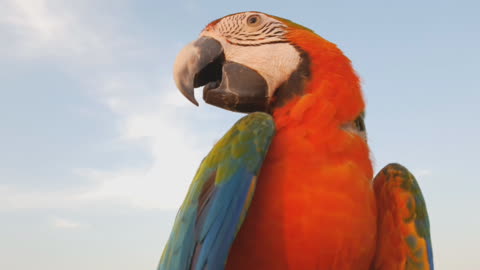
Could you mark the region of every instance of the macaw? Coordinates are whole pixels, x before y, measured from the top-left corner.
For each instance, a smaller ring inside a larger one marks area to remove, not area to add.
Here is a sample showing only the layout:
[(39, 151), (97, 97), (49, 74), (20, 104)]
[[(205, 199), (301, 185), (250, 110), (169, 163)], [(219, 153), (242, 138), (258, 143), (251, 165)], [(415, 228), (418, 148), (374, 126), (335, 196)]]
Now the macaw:
[(375, 270), (434, 269), (427, 208), (419, 186), (413, 175), (403, 166), (393, 163), (386, 166), (374, 177), (364, 122), (365, 105), (359, 81), (350, 61), (336, 45), (324, 39), (309, 29), (286, 19), (259, 12), (241, 12), (215, 20), (206, 26), (198, 39), (188, 45), (178, 54), (174, 67), (174, 78), (179, 89), (187, 99), (198, 106), (193, 89), (204, 85), (203, 98), (206, 103), (232, 111), (246, 113), (216, 144), (202, 162), (194, 178), (187, 195), (176, 217), (173, 229), (158, 266), (158, 270), (210, 269), (247, 270), (262, 269), (336, 269)]

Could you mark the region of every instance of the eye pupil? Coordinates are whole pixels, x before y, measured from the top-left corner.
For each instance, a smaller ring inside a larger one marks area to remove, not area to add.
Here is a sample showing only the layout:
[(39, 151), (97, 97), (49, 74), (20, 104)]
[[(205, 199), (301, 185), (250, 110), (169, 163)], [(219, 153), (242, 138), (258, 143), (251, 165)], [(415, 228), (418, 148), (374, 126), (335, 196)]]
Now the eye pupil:
[(251, 26), (255, 26), (260, 23), (260, 17), (257, 15), (251, 15), (251, 16), (247, 18), (247, 24)]

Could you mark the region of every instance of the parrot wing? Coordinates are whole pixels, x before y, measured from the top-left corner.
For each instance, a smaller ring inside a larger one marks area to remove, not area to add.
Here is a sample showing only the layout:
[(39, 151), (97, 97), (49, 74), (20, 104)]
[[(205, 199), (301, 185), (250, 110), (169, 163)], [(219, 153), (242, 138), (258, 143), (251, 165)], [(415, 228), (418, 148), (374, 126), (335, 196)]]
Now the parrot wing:
[(187, 195), (175, 219), (174, 227), (159, 263), (158, 270), (215, 269), (223, 269), (229, 254), (230, 248), (243, 221), (254, 193), (257, 177), (275, 131), (275, 127), (273, 119), (269, 114), (256, 112), (248, 115), (239, 120), (215, 146), (202, 162), (194, 178)]
[(377, 249), (373, 270), (397, 269), (402, 270), (434, 270), (428, 215), (426, 205), (418, 183), (412, 174), (404, 167), (398, 164), (389, 164), (378, 173), (374, 180), (374, 189), (377, 202), (378, 212), (378, 234)]

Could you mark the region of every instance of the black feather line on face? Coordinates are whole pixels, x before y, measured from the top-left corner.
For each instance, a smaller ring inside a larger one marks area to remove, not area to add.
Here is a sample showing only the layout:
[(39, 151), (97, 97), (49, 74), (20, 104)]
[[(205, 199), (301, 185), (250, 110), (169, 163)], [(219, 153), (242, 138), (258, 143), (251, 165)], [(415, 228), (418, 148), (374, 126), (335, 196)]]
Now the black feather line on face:
[(236, 19), (234, 22), (234, 27), (232, 31), (233, 32), (239, 33), (241, 29), (241, 25)]
[(228, 43), (240, 46), (258, 46), (279, 43), (287, 43), (288, 41), (284, 36), (286, 27), (282, 22), (274, 21), (268, 21), (259, 28), (253, 32), (250, 32), (243, 29), (246, 24), (245, 18), (247, 18), (247, 13), (235, 14), (231, 16), (225, 17), (219, 21), (217, 31), (227, 39)]
[(265, 24), (257, 31), (263, 32), (267, 30), (268, 28), (269, 23)]
[(280, 40), (270, 41), (258, 43), (240, 43), (234, 42), (229, 40), (229, 43), (234, 45), (243, 46), (258, 46), (271, 44), (284, 43), (291, 43), (287, 40)]
[[(277, 42), (281, 37), (279, 36), (275, 36), (273, 35), (267, 36), (261, 39), (259, 38), (240, 38), (237, 36), (231, 36), (229, 35), (225, 37), (227, 37), (237, 41), (262, 41), (271, 38), (277, 38)], [(285, 40), (283, 37), (281, 40)], [(270, 41), (266, 41), (264, 42), (268, 42)]]
[(279, 27), (272, 27), (267, 29), (269, 30), (264, 33), (264, 34), (268, 35), (269, 34), (273, 31), (277, 29)]
[(263, 34), (261, 33), (256, 32), (254, 33), (238, 33), (239, 36), (248, 38), (251, 37), (257, 37)]

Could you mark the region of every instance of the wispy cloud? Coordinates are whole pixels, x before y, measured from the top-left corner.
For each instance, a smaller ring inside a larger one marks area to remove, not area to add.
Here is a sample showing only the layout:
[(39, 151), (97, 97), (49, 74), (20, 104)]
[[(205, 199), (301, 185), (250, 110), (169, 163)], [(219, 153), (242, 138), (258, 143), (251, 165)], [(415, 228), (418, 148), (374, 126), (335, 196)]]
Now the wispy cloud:
[(6, 47), (8, 53), (14, 53), (15, 56), (20, 58), (31, 57), (37, 57), (42, 55), (61, 54), (65, 55), (87, 50), (91, 48), (97, 38), (93, 33), (84, 28), (82, 24), (78, 22), (72, 11), (65, 8), (55, 1), (35, 0), (5, 0), (0, 6), (0, 24), (4, 26), (6, 35), (4, 38), (8, 38), (11, 42), (5, 44), (11, 45)]
[[(131, 97), (127, 95), (112, 95), (104, 97), (108, 107), (119, 116), (119, 139), (117, 143), (129, 144), (135, 142), (141, 142), (151, 157), (151, 162), (144, 168), (124, 168), (112, 171), (106, 171), (91, 169), (84, 175), (94, 180), (98, 184), (94, 188), (80, 195), (81, 199), (101, 201), (105, 200), (116, 201), (129, 204), (135, 207), (172, 209), (177, 208), (183, 198), (187, 188), (204, 153), (200, 148), (193, 145), (195, 139), (188, 135), (193, 132), (187, 127), (188, 121), (178, 113), (178, 104), (187, 104), (186, 100), (181, 102), (167, 94), (167, 98), (160, 94)], [(126, 87), (135, 90), (135, 86), (119, 79), (115, 83), (111, 83), (108, 87)], [(170, 83), (166, 83), (162, 88), (168, 88), (173, 93), (177, 93)], [(117, 93), (111, 88), (108, 93)]]
[(0, 210), (7, 210), (26, 209), (49, 208), (65, 208), (72, 207), (72, 198), (68, 192), (51, 192), (31, 191), (27, 191), (17, 188), (6, 186), (0, 185)]
[(4, 13), (1, 20), (4, 22), (12, 25), (24, 35), (22, 36), (29, 35), (31, 39), (35, 38), (38, 41), (44, 41), (46, 42), (63, 36), (68, 25), (68, 19), (65, 17), (51, 16), (51, 15), (47, 7), (46, 1), (39, 0), (35, 1), (23, 0), (8, 0), (3, 3), (3, 7), (2, 9)]
[[(17, 46), (8, 48), (19, 58), (29, 57), (34, 58), (52, 54), (72, 69), (71, 75), (78, 79), (81, 85), (88, 86), (88, 92), (94, 102), (102, 104), (116, 116), (113, 120), (117, 125), (117, 136), (112, 139), (112, 144), (143, 145), (138, 151), (143, 151), (152, 158), (144, 166), (132, 167), (126, 166), (109, 170), (94, 168), (71, 168), (73, 173), (78, 174), (94, 183), (79, 190), (54, 192), (36, 191), (25, 191), (19, 188), (0, 185), (0, 197), (3, 202), (1, 209), (84, 207), (93, 203), (117, 204), (132, 207), (149, 208), (176, 209), (183, 199), (189, 184), (207, 148), (198, 147), (197, 141), (203, 132), (196, 132), (195, 136), (191, 136), (190, 121), (186, 115), (179, 114), (177, 110), (188, 104), (175, 89), (169, 70), (163, 74), (143, 73), (132, 62), (131, 55), (135, 56), (135, 63), (152, 58), (159, 59), (159, 63), (170, 56), (167, 52), (151, 51), (143, 42), (121, 31), (121, 27), (102, 28), (90, 23), (92, 15), (58, 1), (32, 0), (8, 0), (1, 5), (5, 8), (0, 13), (0, 24), (10, 30), (10, 34)], [(158, 69), (160, 66), (149, 66), (145, 69)], [(82, 73), (74, 73), (80, 69)]]
[(432, 171), (429, 169), (417, 169), (412, 172), (413, 173), (415, 177), (419, 178), (420, 177), (428, 177), (432, 175)]
[(88, 226), (89, 225), (79, 223), (65, 218), (58, 217), (54, 217), (53, 219), (52, 217), (52, 224), (55, 228), (66, 229), (72, 229), (87, 228)]

